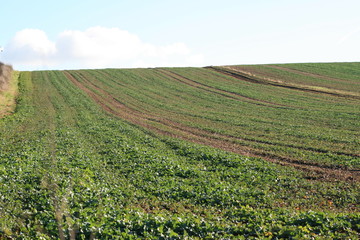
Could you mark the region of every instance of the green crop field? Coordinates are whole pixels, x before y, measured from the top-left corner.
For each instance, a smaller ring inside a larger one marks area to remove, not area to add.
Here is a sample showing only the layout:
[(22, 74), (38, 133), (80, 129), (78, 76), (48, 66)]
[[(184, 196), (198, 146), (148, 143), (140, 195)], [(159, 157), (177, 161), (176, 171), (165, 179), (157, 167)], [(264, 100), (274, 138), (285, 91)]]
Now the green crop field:
[(0, 119), (0, 239), (283, 239), (356, 239), (360, 237), (360, 131), (359, 64), (354, 63), (304, 64), (191, 68), (120, 69), (19, 72), (19, 92), (15, 113)]

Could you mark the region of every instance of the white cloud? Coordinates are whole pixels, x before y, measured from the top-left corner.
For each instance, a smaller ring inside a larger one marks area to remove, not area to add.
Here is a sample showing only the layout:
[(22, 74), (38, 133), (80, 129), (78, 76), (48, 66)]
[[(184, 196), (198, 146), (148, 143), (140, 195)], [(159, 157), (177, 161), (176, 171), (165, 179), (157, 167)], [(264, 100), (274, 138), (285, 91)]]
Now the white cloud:
[(21, 70), (44, 69), (65, 69), (88, 68), (123, 67), (187, 66), (201, 66), (204, 57), (200, 54), (194, 54), (184, 43), (178, 42), (163, 46), (159, 46), (152, 44), (143, 42), (138, 36), (123, 30), (116, 28), (93, 27), (83, 31), (68, 30), (59, 34), (56, 41), (50, 41), (45, 32), (35, 29), (25, 29), (17, 33), (7, 46), (4, 55), (5, 61), (11, 64), (17, 69)]
[(8, 63), (26, 65), (33, 67), (39, 65), (45, 65), (50, 64), (52, 56), (56, 55), (56, 48), (55, 43), (51, 42), (43, 31), (35, 29), (25, 29), (19, 32), (18, 32), (6, 47), (4, 53), (5, 58), (10, 62)]

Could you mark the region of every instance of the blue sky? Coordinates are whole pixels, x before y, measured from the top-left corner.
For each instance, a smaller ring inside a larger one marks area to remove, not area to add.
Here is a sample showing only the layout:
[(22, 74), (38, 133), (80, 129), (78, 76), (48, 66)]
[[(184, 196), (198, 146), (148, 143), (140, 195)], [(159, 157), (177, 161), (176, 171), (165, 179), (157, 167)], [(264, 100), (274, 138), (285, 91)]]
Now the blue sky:
[(118, 67), (197, 66), (239, 64), (286, 63), (295, 62), (327, 62), (360, 61), (360, 0), (327, 1), (323, 0), (274, 0), (234, 1), (230, 0), (216, 1), (208, 0), (188, 1), (190, 0), (174, 1), (105, 0), (99, 1), (91, 0), (63, 1), (45, 0), (22, 1), (12, 0), (3, 5), (0, 10), (1, 29), (0, 46), (4, 47), (4, 52), (0, 53), (0, 60), (13, 65), (18, 70), (95, 68)]

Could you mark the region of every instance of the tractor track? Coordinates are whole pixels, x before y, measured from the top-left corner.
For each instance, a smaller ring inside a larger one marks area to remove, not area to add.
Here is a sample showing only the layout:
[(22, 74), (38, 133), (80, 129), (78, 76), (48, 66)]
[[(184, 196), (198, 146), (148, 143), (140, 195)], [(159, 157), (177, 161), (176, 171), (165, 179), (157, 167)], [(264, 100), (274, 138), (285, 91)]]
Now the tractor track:
[(331, 77), (318, 74), (307, 72), (290, 68), (281, 66), (272, 65), (268, 65), (268, 67), (280, 70), (282, 70), (305, 76), (310, 77), (326, 80), (336, 81), (338, 82), (349, 83), (349, 81), (347, 80)]
[(229, 67), (216, 67), (210, 66), (205, 68), (236, 78), (240, 80), (259, 84), (268, 85), (296, 90), (315, 93), (320, 94), (325, 94), (333, 96), (360, 100), (360, 96), (358, 94), (354, 94), (350, 92), (338, 92), (334, 90), (328, 89), (329, 91), (318, 89), (313, 89), (317, 86), (306, 86), (295, 84), (288, 84), (284, 82), (275, 79), (271, 79), (264, 77), (256, 76), (256, 77), (249, 74), (240, 70), (235, 70)]
[(228, 91), (219, 89), (190, 79), (173, 72), (169, 70), (161, 69), (155, 69), (159, 72), (163, 75), (164, 75), (183, 84), (203, 90), (212, 93), (231, 99), (239, 101), (245, 101), (251, 104), (275, 108), (294, 108), (293, 106), (285, 105), (257, 99), (242, 95), (241, 94)]

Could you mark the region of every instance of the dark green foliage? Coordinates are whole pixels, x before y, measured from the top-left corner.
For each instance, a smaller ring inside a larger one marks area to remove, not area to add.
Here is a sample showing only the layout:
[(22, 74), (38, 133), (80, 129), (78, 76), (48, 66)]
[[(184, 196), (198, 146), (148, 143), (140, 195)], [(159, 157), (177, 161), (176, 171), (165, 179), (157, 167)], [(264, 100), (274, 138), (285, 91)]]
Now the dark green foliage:
[(360, 195), (359, 186), (348, 182), (328, 182), (310, 181), (303, 178), (302, 173), (290, 168), (275, 165), (258, 158), (251, 158), (171, 138), (152, 136), (140, 129), (106, 113), (83, 92), (68, 80), (62, 72), (51, 71), (47, 72), (20, 73), (20, 95), (16, 113), (0, 121), (0, 239), (165, 239), (237, 239), (266, 238), (270, 239), (289, 238), (300, 239), (359, 238), (359, 213), (351, 210), (358, 211)]

